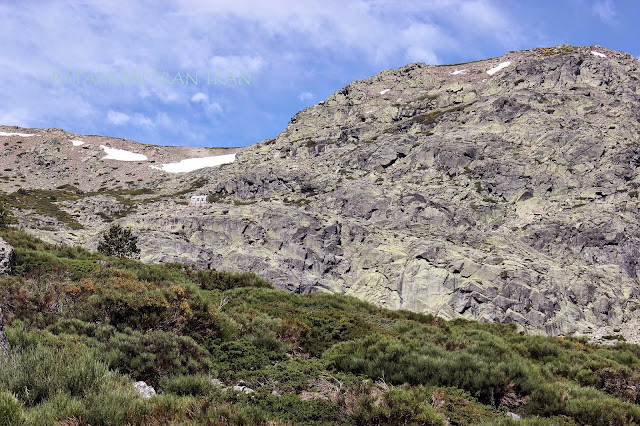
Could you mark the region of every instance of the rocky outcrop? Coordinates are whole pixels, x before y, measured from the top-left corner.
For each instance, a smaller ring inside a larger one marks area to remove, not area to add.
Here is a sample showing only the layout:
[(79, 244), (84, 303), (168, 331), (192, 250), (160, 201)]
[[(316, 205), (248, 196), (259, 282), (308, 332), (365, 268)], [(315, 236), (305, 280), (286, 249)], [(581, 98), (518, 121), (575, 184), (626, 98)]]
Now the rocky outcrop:
[(13, 247), (0, 237), (0, 275), (5, 275), (11, 273), (15, 262), (15, 253)]
[[(640, 308), (640, 285), (637, 260), (640, 249), (640, 174), (640, 62), (630, 55), (597, 47), (559, 47), (509, 53), (499, 58), (452, 66), (410, 65), (349, 84), (325, 100), (296, 114), (282, 134), (239, 152), (235, 163), (175, 177), (169, 185), (178, 196), (139, 201), (133, 209), (120, 210), (126, 199), (93, 195), (59, 204), (82, 223), (86, 231), (50, 231), (21, 222), (33, 232), (52, 241), (71, 241), (95, 248), (101, 231), (111, 224), (99, 221), (99, 211), (121, 212), (110, 216), (136, 232), (144, 262), (187, 261), (204, 268), (248, 270), (265, 276), (281, 287), (298, 292), (332, 291), (355, 296), (386, 307), (488, 321), (515, 322), (532, 332), (560, 335), (613, 329), (634, 341), (637, 337), (635, 318)], [(179, 204), (196, 192), (210, 194), (211, 205), (193, 209)], [(486, 71), (508, 61), (508, 65), (492, 75)]]

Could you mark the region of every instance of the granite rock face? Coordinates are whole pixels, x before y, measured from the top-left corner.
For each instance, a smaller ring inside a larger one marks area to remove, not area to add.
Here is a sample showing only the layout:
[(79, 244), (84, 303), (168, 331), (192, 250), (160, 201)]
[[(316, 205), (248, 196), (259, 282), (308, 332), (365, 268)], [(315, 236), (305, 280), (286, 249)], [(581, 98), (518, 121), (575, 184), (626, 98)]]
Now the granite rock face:
[[(299, 292), (329, 291), (352, 295), (385, 307), (489, 321), (516, 322), (529, 331), (554, 335), (614, 331), (636, 340), (640, 291), (638, 255), (640, 251), (639, 195), (640, 135), (640, 62), (630, 55), (597, 47), (562, 46), (509, 53), (499, 58), (451, 66), (410, 65), (349, 84), (325, 100), (296, 114), (281, 135), (239, 151), (235, 163), (174, 177), (163, 197), (141, 199), (117, 221), (137, 233), (144, 262), (186, 261), (204, 268), (249, 270), (265, 276), (283, 288)], [(47, 231), (26, 217), (21, 224), (45, 239), (96, 246), (102, 230), (111, 225), (90, 212), (116, 208), (123, 200), (90, 194), (82, 199), (60, 202), (86, 229)], [(191, 209), (178, 203), (195, 194), (209, 194), (212, 205)], [(506, 62), (507, 66), (490, 75), (487, 71)]]
[(15, 262), (15, 253), (13, 247), (0, 237), (0, 275), (5, 275), (11, 273)]

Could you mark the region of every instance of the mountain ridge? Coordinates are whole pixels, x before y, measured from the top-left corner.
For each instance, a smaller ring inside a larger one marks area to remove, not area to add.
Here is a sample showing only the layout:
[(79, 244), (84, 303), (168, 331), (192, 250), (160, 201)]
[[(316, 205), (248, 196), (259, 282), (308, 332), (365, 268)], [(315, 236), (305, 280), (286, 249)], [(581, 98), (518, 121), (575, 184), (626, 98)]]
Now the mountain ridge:
[[(637, 340), (637, 312), (640, 294), (635, 260), (640, 250), (636, 165), (640, 164), (638, 103), (640, 99), (638, 60), (630, 55), (594, 46), (562, 46), (511, 52), (499, 57), (464, 64), (431, 66), (412, 64), (351, 83), (323, 101), (298, 112), (278, 136), (238, 150), (235, 163), (194, 172), (144, 181), (137, 188), (153, 190), (147, 194), (95, 194), (53, 203), (77, 220), (81, 229), (65, 229), (64, 223), (42, 224), (41, 218), (20, 217), (21, 225), (49, 241), (81, 244), (94, 249), (101, 232), (115, 219), (140, 235), (142, 260), (154, 262), (189, 261), (204, 268), (249, 270), (267, 277), (280, 287), (299, 292), (329, 291), (352, 295), (389, 308), (402, 308), (443, 316), (518, 323), (529, 331), (550, 334), (611, 334), (617, 331), (631, 341)], [(182, 206), (189, 195), (207, 193), (213, 204), (200, 210)], [(98, 212), (123, 211), (104, 220)], [(487, 72), (508, 63), (491, 75)]]

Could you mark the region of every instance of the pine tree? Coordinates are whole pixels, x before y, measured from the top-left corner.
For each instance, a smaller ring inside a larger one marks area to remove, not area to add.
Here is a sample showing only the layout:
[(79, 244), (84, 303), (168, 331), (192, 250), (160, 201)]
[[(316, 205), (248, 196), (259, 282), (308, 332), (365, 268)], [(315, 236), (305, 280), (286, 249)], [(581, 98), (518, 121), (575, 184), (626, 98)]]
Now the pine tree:
[(126, 257), (133, 258), (137, 258), (140, 252), (139, 248), (137, 246), (137, 237), (132, 235), (131, 230), (127, 228), (123, 228), (118, 224), (111, 226), (108, 232), (104, 235), (102, 240), (98, 246), (98, 251), (109, 256), (116, 256), (122, 258)]

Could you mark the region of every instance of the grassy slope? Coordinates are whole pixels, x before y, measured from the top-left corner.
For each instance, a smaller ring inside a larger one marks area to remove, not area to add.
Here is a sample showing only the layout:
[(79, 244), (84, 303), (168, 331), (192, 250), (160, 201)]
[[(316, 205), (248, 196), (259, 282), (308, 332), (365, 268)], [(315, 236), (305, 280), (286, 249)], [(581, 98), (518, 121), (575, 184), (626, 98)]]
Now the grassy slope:
[[(349, 297), (325, 294), (299, 295), (273, 289), (268, 282), (249, 274), (196, 271), (185, 265), (147, 265), (128, 260), (109, 259), (77, 248), (48, 246), (20, 231), (7, 229), (0, 234), (16, 248), (18, 261), (14, 276), (0, 277), (0, 300), (12, 352), (0, 361), (0, 423), (44, 425), (66, 420), (66, 424), (446, 424), (516, 424), (506, 417), (507, 411), (519, 413), (525, 420), (517, 424), (640, 424), (640, 347), (621, 343), (614, 347), (596, 347), (578, 339), (525, 336), (506, 324), (484, 324), (461, 320), (449, 321), (405, 311), (389, 311)], [(133, 380), (143, 380), (156, 387), (160, 395), (150, 399), (139, 399), (132, 387)], [(242, 381), (256, 392), (246, 394), (228, 389)], [(210, 378), (219, 378), (224, 386), (215, 386)], [(109, 267), (94, 263), (100, 259), (109, 261)]]

